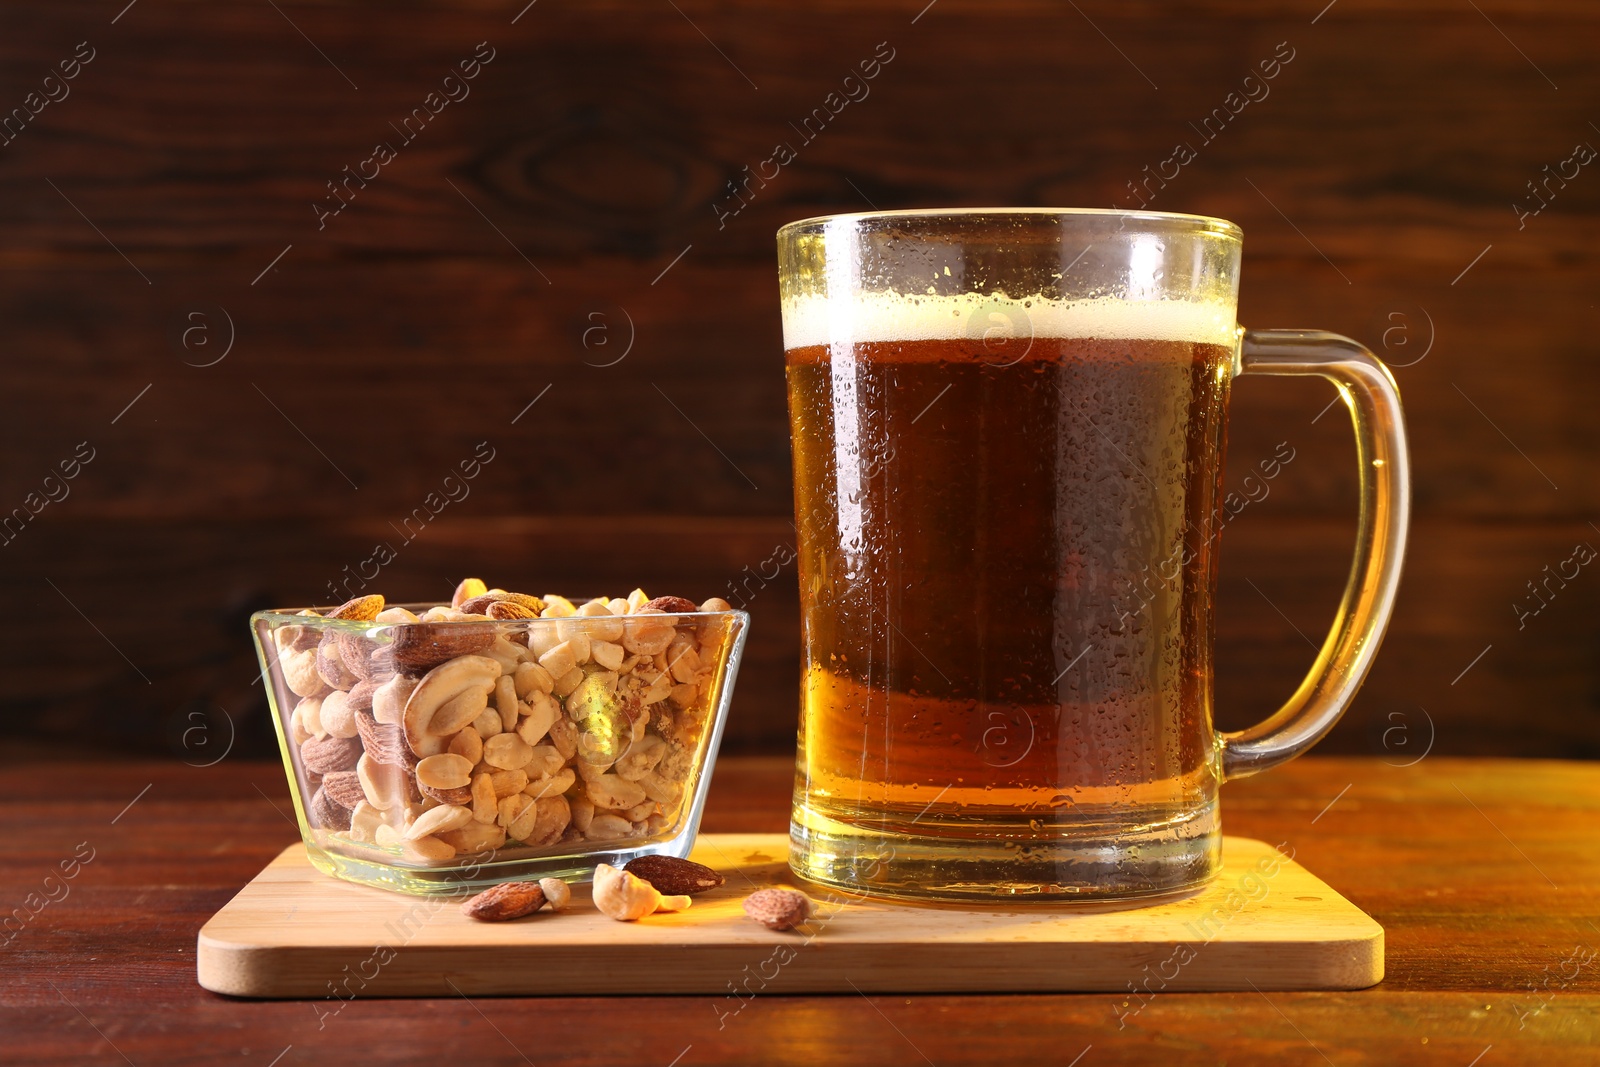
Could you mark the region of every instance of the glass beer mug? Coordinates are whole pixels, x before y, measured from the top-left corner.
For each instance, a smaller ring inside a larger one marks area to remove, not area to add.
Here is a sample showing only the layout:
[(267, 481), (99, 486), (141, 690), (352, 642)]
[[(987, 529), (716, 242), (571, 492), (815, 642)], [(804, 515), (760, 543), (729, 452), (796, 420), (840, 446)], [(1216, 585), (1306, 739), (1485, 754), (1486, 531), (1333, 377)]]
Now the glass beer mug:
[[(1149, 212), (976, 209), (843, 215), (795, 222), (778, 232), (783, 327), (793, 440), (803, 637), (802, 697), (790, 864), (801, 877), (854, 891), (921, 899), (1115, 899), (1175, 893), (1204, 883), (1220, 865), (1219, 785), (1296, 757), (1332, 729), (1369, 670), (1391, 613), (1407, 534), (1410, 478), (1399, 396), (1387, 368), (1355, 340), (1309, 330), (1246, 331), (1235, 324), (1242, 231), (1223, 219)], [(1353, 567), (1336, 619), (1308, 676), (1278, 712), (1251, 730), (1221, 734), (1212, 727), (1213, 615), (1223, 453), (1230, 382), (1239, 374), (1316, 375), (1332, 381), (1352, 414), (1360, 468), (1360, 521)]]

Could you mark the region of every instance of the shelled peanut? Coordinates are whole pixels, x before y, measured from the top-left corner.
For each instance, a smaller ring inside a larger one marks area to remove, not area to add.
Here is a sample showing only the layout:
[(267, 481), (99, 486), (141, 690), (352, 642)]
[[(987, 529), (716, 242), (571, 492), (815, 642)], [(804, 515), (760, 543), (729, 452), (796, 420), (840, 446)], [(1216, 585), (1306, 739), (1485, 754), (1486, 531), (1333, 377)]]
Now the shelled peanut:
[(286, 724), (305, 771), (309, 819), (336, 842), (397, 848), (412, 862), (439, 862), (513, 845), (544, 849), (651, 838), (675, 825), (710, 716), (726, 633), (714, 617), (676, 618), (675, 613), (728, 611), (727, 602), (714, 598), (700, 605), (675, 597), (648, 598), (643, 592), (576, 605), (562, 597), (509, 593), (468, 578), (451, 601), (417, 615), (370, 595), (345, 603), (325, 617), (371, 623), (365, 630), (288, 625), (274, 631), (282, 677), (299, 700)]

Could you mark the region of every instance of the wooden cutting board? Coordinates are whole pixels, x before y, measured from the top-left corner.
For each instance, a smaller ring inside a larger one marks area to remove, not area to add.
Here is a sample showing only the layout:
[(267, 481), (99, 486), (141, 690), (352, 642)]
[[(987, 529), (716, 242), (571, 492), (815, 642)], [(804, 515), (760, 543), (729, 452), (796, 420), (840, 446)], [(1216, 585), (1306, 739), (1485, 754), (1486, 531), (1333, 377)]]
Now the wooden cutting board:
[(411, 897), (332, 879), (312, 869), (300, 844), (286, 849), (200, 930), (197, 956), (200, 985), (215, 992), (253, 997), (298, 998), (507, 994), (538, 995), (684, 993), (725, 994), (731, 1012), (755, 994), (817, 992), (1115, 991), (1127, 994), (1130, 1011), (1161, 991), (1359, 989), (1383, 979), (1383, 928), (1312, 874), (1259, 840), (1226, 837), (1221, 876), (1189, 898), (1141, 907), (1066, 905), (936, 907), (857, 899), (806, 886), (816, 905), (812, 921), (794, 932), (772, 932), (744, 917), (741, 901), (753, 888), (797, 884), (786, 865), (786, 836), (701, 834), (692, 857), (727, 874), (723, 888), (697, 896), (691, 910), (620, 924), (594, 911), (586, 886), (575, 886), (570, 909), (493, 925), (462, 917), (455, 899)]

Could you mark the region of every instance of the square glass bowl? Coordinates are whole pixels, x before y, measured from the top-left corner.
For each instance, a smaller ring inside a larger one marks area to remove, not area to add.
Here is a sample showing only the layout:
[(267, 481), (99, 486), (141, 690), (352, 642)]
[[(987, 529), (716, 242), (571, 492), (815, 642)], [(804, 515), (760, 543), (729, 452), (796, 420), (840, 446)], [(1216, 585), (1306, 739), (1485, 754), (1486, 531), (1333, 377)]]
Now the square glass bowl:
[(584, 880), (602, 862), (617, 866), (647, 853), (686, 857), (693, 846), (748, 630), (749, 615), (737, 610), (701, 611), (662, 611), (647, 606), (557, 617), (490, 619), (426, 605), (404, 605), (367, 620), (325, 618), (310, 610), (257, 612), (252, 624), (297, 817), (311, 862), (319, 871), (348, 880), (418, 894), (474, 890), (510, 880), (550, 877)]

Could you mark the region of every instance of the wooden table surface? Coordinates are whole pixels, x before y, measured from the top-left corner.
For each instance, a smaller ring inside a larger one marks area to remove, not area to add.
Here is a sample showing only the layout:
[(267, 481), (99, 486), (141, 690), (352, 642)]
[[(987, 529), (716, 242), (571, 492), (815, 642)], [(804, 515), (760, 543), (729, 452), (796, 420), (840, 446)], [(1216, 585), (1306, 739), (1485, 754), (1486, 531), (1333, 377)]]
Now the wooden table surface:
[[(1228, 831), (1292, 845), (1299, 860), (1375, 917), (1387, 930), (1387, 978), (1378, 988), (1354, 993), (1157, 995), (1132, 1015), (1126, 998), (1111, 995), (875, 996), (840, 995), (757, 998), (682, 997), (258, 1002), (222, 998), (199, 989), (194, 976), (195, 935), (203, 922), (295, 836), (283, 775), (278, 765), (230, 760), (206, 769), (177, 764), (24, 762), (11, 757), (0, 776), (0, 803), (9, 844), (0, 874), (0, 903), (12, 917), (0, 933), (0, 1062), (33, 1064), (461, 1064), (594, 1064), (609, 1067), (792, 1063), (994, 1064), (1002, 1062), (1339, 1065), (1413, 1063), (1468, 1065), (1595, 1063), (1600, 1051), (1600, 765), (1429, 757), (1409, 769), (1366, 759), (1310, 758), (1223, 791)], [(709, 831), (781, 830), (786, 822), (790, 770), (787, 759), (724, 759), (703, 826)]]

